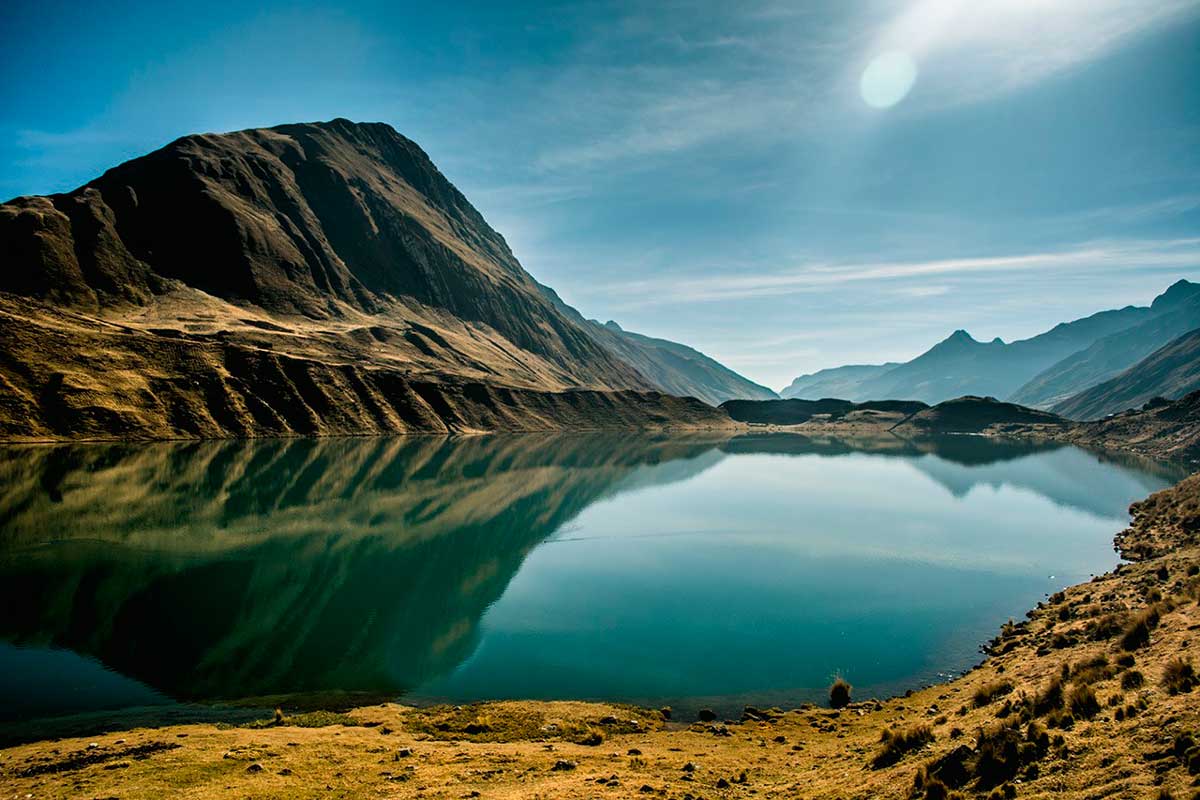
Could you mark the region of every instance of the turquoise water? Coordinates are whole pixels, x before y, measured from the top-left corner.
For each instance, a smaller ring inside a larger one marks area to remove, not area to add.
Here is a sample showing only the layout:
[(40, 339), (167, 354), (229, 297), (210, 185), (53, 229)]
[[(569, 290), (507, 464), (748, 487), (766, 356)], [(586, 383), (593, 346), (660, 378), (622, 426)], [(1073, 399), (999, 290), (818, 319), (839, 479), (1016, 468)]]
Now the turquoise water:
[(1169, 467), (1111, 461), (1075, 448), (1005, 444), (965, 437), (915, 444), (889, 438), (861, 442), (813, 441), (787, 434), (727, 439), (528, 435), (23, 447), (0, 449), (0, 718), (12, 723), (77, 712), (236, 701), (319, 706), (400, 697), (416, 703), (516, 697), (608, 699), (732, 711), (744, 704), (789, 705), (820, 698), (835, 673), (847, 677), (859, 696), (891, 694), (949, 677), (979, 661), (979, 645), (1050, 592), (1113, 567), (1112, 536), (1127, 523), (1127, 505), (1181, 477)]

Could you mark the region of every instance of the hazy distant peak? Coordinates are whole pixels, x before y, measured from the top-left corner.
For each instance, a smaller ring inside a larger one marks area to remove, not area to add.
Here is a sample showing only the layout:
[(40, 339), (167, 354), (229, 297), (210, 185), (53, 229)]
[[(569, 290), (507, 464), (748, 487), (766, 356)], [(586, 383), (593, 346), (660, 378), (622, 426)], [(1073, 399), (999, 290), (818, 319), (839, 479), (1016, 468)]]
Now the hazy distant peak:
[(612, 320), (608, 320), (604, 325), (607, 329), (619, 332), (623, 331), (619, 324)]
[(1191, 300), (1200, 294), (1200, 284), (1193, 283), (1185, 279), (1181, 279), (1170, 286), (1161, 294), (1155, 298), (1151, 305), (1151, 309), (1157, 313), (1161, 313), (1169, 309), (1180, 305)]
[(939, 352), (951, 349), (959, 349), (981, 344), (976, 340), (964, 329), (957, 329), (953, 333), (933, 347), (927, 352)]

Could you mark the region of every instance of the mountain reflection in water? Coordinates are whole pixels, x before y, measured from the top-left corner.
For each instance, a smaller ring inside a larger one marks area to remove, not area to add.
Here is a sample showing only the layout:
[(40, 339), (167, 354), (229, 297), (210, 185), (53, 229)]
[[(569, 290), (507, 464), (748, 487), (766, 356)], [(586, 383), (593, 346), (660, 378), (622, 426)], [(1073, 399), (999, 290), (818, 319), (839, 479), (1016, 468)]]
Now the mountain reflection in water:
[(855, 442), (766, 435), (716, 439), (605, 434), (279, 440), (9, 447), (0, 451), (0, 634), (8, 644), (0, 647), (0, 704), (10, 719), (150, 702), (230, 700), (284, 695), (318, 704), (325, 694), (395, 697), (415, 688), (443, 683), (478, 647), (481, 617), (505, 592), (531, 551), (597, 502), (692, 479), (727, 459), (751, 455), (835, 458), (852, 453), (905, 461), (960, 498), (976, 485), (1016, 487), (1086, 514), (1120, 518), (1128, 501), (1173, 481), (1171, 468), (1106, 463), (1080, 450), (959, 438), (915, 444), (892, 438)]

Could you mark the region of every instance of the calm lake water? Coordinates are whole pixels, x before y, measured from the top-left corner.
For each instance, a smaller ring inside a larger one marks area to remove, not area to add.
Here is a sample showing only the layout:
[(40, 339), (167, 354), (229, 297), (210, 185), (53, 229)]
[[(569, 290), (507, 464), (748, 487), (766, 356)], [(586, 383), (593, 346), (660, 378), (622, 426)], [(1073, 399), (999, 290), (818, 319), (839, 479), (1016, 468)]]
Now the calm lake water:
[(744, 704), (787, 705), (819, 699), (838, 672), (856, 686), (856, 696), (884, 695), (949, 677), (979, 661), (979, 645), (1046, 595), (1116, 564), (1111, 537), (1127, 523), (1127, 505), (1183, 476), (1169, 468), (1109, 460), (1074, 448), (1004, 444), (966, 437), (914, 444), (891, 438), (851, 443), (770, 434), (723, 439), (528, 435), (16, 447), (0, 448), (0, 718), (10, 725), (77, 712), (234, 701), (312, 705), (401, 698), (416, 702), (520, 697), (612, 699), (734, 712)]

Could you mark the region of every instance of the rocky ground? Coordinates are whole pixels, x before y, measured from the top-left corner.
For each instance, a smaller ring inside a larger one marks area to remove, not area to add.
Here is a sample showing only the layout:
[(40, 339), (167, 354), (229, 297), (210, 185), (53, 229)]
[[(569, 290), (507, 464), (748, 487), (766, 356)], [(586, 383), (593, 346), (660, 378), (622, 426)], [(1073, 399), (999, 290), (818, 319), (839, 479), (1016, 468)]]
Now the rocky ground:
[(344, 715), (325, 712), (281, 716), (247, 724), (194, 724), (116, 731), (91, 737), (27, 743), (0, 751), (0, 781), (8, 797), (334, 797), (525, 798), (548, 797), (782, 798), (1111, 797), (1193, 798), (1200, 795), (1200, 705), (1195, 662), (1200, 623), (1200, 475), (1133, 506), (1134, 523), (1115, 540), (1129, 564), (1053, 596), (998, 634), (983, 665), (958, 680), (882, 701), (856, 698), (846, 708), (752, 709), (736, 720), (680, 720), (663, 711), (589, 703), (513, 702), (419, 709), (387, 704), (353, 709)]

